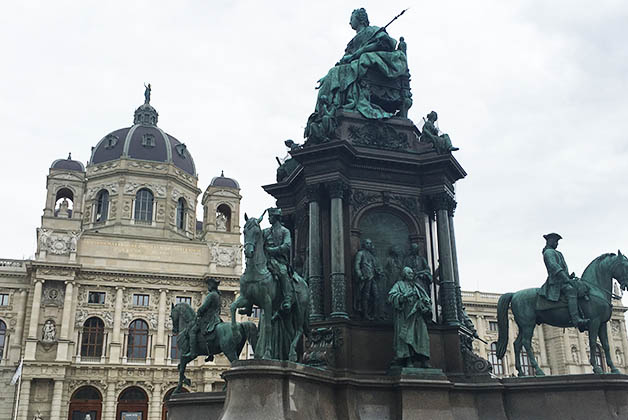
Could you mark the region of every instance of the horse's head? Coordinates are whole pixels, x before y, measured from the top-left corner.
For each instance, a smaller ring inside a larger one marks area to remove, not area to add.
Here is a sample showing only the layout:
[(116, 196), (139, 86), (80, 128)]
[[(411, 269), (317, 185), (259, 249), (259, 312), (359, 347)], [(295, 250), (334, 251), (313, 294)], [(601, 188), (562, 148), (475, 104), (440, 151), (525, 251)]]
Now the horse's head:
[(613, 276), (619, 283), (622, 290), (628, 290), (628, 258), (624, 255), (618, 249), (617, 262), (614, 269)]
[(260, 239), (261, 233), (261, 229), (259, 225), (263, 216), (259, 218), (251, 217), (249, 218), (245, 212), (244, 219), (245, 217), (245, 223), (243, 231), (244, 239), (244, 253), (246, 258), (251, 258), (254, 254), (256, 249), (256, 245)]

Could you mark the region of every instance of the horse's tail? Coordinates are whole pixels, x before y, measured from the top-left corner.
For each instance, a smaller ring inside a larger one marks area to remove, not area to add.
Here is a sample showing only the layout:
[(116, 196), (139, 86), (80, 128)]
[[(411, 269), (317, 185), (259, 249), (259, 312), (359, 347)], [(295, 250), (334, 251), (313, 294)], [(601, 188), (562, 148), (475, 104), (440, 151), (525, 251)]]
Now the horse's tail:
[(498, 335), (497, 350), (497, 355), (498, 359), (502, 359), (506, 352), (508, 344), (508, 329), (509, 325), (508, 318), (508, 310), (514, 293), (506, 293), (501, 296), (498, 301), (497, 308)]
[(253, 349), (254, 351), (257, 345), (258, 335), (258, 329), (254, 322), (247, 321), (240, 324), (244, 331), (244, 335)]

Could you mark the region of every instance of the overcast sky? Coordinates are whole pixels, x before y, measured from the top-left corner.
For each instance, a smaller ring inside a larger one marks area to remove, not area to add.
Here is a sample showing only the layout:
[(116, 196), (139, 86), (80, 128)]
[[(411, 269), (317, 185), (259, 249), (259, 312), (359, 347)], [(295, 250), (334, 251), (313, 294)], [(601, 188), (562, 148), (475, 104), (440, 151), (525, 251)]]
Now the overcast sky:
[(44, 205), (46, 176), (52, 160), (71, 156), (86, 163), (92, 147), (109, 132), (132, 124), (133, 110), (143, 102), (143, 83), (152, 83), (152, 104), (159, 112), (159, 126), (185, 143), (195, 159), (202, 191), (221, 170), (240, 181), (243, 210), (255, 215), (275, 203), (260, 187), (275, 180), (276, 156), (285, 156), (284, 139), (302, 140), (303, 128), (315, 104), (315, 84), (340, 57), (354, 33), (348, 23), (352, 9), (366, 6), (372, 24), (382, 26), (407, 6), (412, 8), (388, 29), (390, 36), (406, 38), (414, 104), (408, 115), (418, 124), (431, 109), (438, 111), (440, 127), (461, 150), (454, 154), (469, 175), (458, 183), (455, 225), (463, 289), (504, 292), (543, 284), (546, 274), (541, 258), (542, 234), (555, 230), (565, 238), (559, 245), (571, 269), (578, 274), (599, 254), (628, 248), (626, 215), (628, 168), (628, 2), (622, 1), (366, 1), (358, 2), (338, 1), (287, 1), (5, 2), (0, 11), (0, 127), (2, 131), (0, 227), (0, 258), (30, 258), (36, 247), (35, 237)]

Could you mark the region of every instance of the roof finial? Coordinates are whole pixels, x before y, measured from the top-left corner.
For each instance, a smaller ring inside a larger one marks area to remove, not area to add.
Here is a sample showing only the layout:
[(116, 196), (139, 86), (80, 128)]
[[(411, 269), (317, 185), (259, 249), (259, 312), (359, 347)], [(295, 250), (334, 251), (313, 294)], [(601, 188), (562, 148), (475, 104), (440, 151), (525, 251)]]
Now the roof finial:
[(221, 170), (221, 177), (224, 177), (224, 170)]
[(71, 154), (71, 152), (69, 152), (67, 160), (71, 160), (72, 159)]
[(144, 92), (145, 100), (145, 104), (150, 104), (151, 86), (150, 82), (148, 85), (144, 84), (145, 88), (145, 94)]

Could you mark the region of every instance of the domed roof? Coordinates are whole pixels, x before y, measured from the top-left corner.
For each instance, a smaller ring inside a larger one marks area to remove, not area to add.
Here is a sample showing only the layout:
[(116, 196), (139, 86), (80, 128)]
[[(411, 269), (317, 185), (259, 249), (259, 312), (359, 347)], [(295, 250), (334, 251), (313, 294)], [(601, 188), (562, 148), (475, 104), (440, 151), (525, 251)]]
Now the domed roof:
[(135, 110), (134, 117), (134, 126), (118, 129), (106, 135), (93, 149), (89, 165), (93, 165), (125, 157), (134, 159), (170, 163), (190, 174), (196, 176), (195, 166), (191, 155), (187, 149), (186, 145), (157, 127), (158, 113), (149, 103), (150, 97), (147, 97), (147, 101)]
[(221, 175), (213, 178), (210, 184), (210, 186), (219, 187), (223, 187), (240, 189), (239, 183), (234, 179), (230, 178), (224, 176), (224, 171), (221, 171)]
[(83, 172), (85, 171), (85, 167), (81, 162), (71, 159), (71, 152), (66, 159), (58, 159), (54, 161), (51, 165), (51, 169), (65, 170)]

